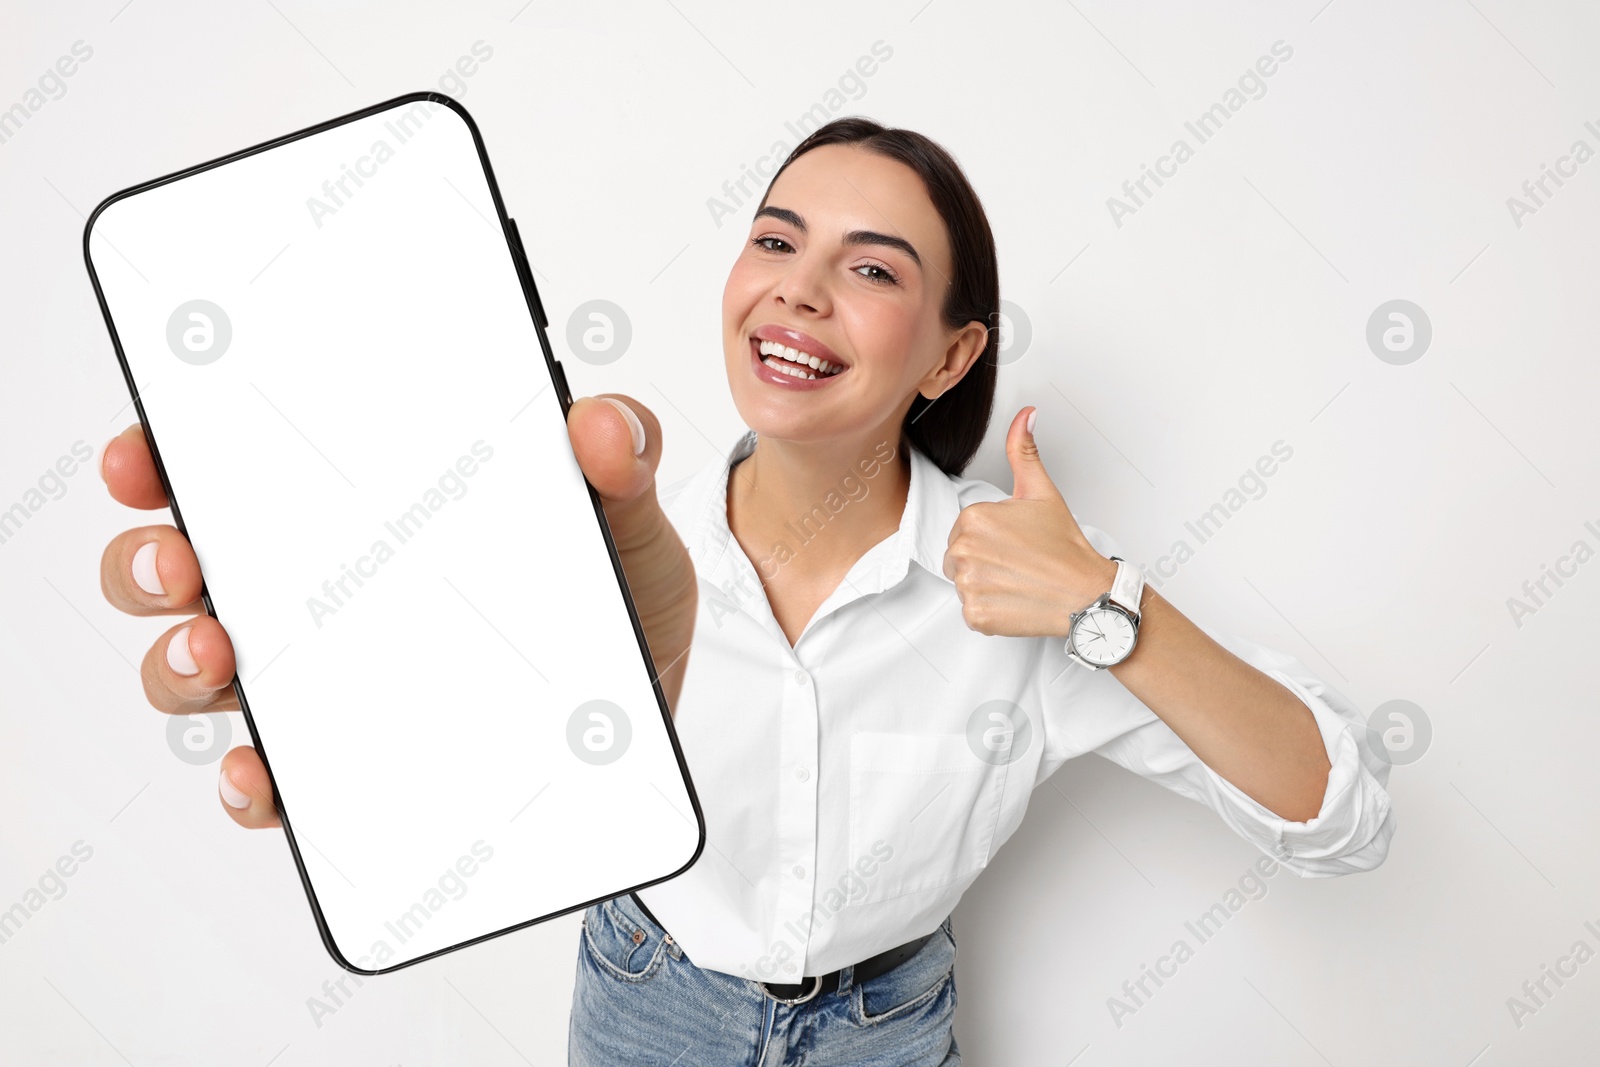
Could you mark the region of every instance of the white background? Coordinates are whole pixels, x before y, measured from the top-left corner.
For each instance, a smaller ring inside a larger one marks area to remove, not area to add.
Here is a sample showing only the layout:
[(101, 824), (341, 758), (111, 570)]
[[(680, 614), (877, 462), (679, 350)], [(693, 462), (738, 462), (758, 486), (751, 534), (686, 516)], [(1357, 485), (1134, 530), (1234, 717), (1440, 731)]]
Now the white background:
[[(1599, 18), (1589, 7), (1486, 0), (1205, 5), (965, 5), (949, 0), (772, 8), (665, 0), (592, 10), (543, 0), (441, 5), (133, 2), (7, 4), (0, 41), (0, 109), (12, 106), (80, 39), (94, 55), (1, 146), (0, 510), (18, 502), (79, 439), (94, 449), (133, 416), (80, 256), (83, 215), (114, 190), (411, 90), (430, 87), (481, 39), (494, 54), (453, 88), (476, 118), (537, 270), (559, 354), (572, 310), (595, 298), (623, 307), (634, 335), (622, 359), (596, 366), (567, 355), (574, 394), (623, 391), (653, 408), (666, 426), (665, 487), (696, 471), (739, 430), (719, 352), (719, 297), (750, 206), (716, 226), (707, 204), (882, 39), (894, 52), (843, 109), (928, 133), (958, 155), (984, 200), (999, 240), (1004, 294), (1031, 322), (1031, 341), (1002, 370), (995, 424), (1033, 402), (1047, 466), (1077, 513), (1153, 563), (1279, 439), (1294, 457), (1161, 589), (1190, 616), (1294, 653), (1366, 708), (1407, 698), (1432, 720), (1432, 747), (1389, 779), (1400, 826), (1387, 864), (1365, 876), (1303, 882), (1281, 872), (1120, 1028), (1106, 1003), (1241, 878), (1257, 854), (1205, 810), (1096, 759), (1074, 761), (1037, 793), (1029, 818), (958, 908), (958, 1036), (970, 1064), (1537, 1064), (1592, 1059), (1600, 962), (1590, 961), (1519, 1027), (1506, 1001), (1600, 923), (1596, 700), (1585, 671), (1600, 612), (1600, 562), (1589, 562), (1518, 626), (1505, 602), (1599, 523), (1592, 318), (1600, 163), (1585, 166), (1519, 227), (1505, 201), (1600, 121)], [(7, 908), (80, 839), (94, 854), (0, 951), (0, 1059), (33, 1064), (561, 1063), (579, 927), (575, 915), (363, 985), (318, 1025), (306, 1003), (342, 973), (321, 948), (281, 833), (238, 831), (218, 808), (215, 763), (184, 763), (142, 695), (134, 665), (169, 620), (121, 618), (100, 599), (97, 559), (119, 528), (164, 519), (115, 506), (91, 470), (79, 470), (0, 547), (0, 908)], [(1114, 223), (1105, 200), (1161, 153), (1279, 39), (1294, 55), (1137, 213)], [(1424, 307), (1435, 337), (1420, 361), (1393, 367), (1366, 347), (1367, 317), (1397, 297)], [(969, 473), (1010, 486), (997, 433)], [(300, 521), (292, 501), (274, 502), (286, 527)]]

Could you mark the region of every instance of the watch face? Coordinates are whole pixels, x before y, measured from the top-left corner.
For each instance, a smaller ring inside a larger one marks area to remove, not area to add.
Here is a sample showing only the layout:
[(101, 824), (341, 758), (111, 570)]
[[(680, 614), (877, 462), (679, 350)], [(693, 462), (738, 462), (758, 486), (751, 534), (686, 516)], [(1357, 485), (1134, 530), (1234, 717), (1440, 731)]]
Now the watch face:
[(1122, 611), (1106, 608), (1092, 608), (1083, 615), (1070, 631), (1074, 650), (1083, 659), (1093, 664), (1109, 666), (1118, 663), (1130, 653), (1135, 639), (1135, 630), (1130, 619)]

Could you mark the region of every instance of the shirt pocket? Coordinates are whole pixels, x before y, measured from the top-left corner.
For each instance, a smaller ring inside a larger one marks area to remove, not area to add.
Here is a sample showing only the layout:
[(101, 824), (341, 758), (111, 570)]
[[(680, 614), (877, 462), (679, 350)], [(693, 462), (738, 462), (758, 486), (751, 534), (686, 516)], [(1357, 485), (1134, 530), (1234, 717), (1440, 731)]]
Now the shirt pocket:
[(846, 877), (855, 883), (846, 894), (846, 905), (864, 905), (972, 879), (988, 862), (1000, 813), (1006, 767), (985, 762), (973, 752), (965, 735), (858, 731), (851, 739), (849, 826), (851, 871)]

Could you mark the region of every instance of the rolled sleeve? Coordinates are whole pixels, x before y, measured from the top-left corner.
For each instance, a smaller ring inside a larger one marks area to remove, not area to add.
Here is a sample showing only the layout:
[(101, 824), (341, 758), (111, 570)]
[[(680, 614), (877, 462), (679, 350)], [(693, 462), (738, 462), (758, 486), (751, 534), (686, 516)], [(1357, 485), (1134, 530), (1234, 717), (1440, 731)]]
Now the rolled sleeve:
[[(1293, 656), (1238, 636), (1199, 628), (1245, 662), (1282, 684), (1312, 711), (1331, 764), (1318, 815), (1304, 822), (1289, 821), (1272, 812), (1206, 765), (1168, 725), (1110, 674), (1072, 667), (1067, 683), (1047, 688), (1046, 731), (1050, 755), (1041, 771), (1049, 774), (1060, 760), (1090, 750), (1183, 796), (1209, 806), (1235, 832), (1288, 869), (1304, 877), (1328, 877), (1374, 869), (1385, 860), (1396, 823), (1386, 785), (1391, 765), (1371, 748), (1362, 711)], [(1085, 526), (1086, 535), (1104, 555), (1118, 554), (1115, 542), (1101, 531)]]
[(1384, 861), (1396, 824), (1386, 785), (1391, 764), (1372, 751), (1361, 711), (1292, 657), (1240, 637), (1207, 631), (1213, 639), (1287, 688), (1312, 711), (1330, 761), (1327, 784), (1317, 816), (1297, 823), (1276, 815), (1196, 758), (1215, 790), (1228, 800), (1233, 829), (1302, 877), (1326, 877), (1373, 869)]

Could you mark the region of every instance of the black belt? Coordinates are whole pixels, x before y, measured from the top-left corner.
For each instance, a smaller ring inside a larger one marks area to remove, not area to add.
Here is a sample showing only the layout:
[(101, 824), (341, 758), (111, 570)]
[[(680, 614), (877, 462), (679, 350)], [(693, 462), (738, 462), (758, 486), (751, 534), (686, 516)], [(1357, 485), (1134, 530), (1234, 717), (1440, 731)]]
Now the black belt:
[[(839, 986), (840, 970), (834, 970), (824, 975), (809, 977), (799, 983), (758, 983), (769, 996), (781, 1003), (792, 1005), (803, 1003), (818, 996), (835, 992)], [(907, 943), (856, 963), (853, 969), (853, 981), (858, 983), (867, 981), (887, 973), (913, 957), (934, 934), (930, 933)], [(659, 928), (665, 929), (634, 892), (629, 894), (644, 915)]]

